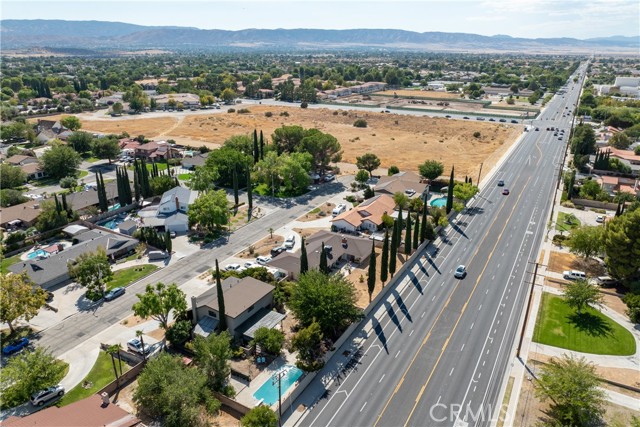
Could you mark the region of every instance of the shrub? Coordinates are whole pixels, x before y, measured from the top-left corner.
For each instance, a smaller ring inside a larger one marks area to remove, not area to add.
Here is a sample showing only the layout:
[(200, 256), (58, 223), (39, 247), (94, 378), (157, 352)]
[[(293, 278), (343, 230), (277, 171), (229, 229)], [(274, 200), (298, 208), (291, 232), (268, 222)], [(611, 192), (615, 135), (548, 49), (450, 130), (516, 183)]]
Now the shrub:
[(391, 176), (400, 172), (398, 166), (392, 165), (393, 166), (389, 166), (388, 171), (388, 175)]
[(561, 234), (557, 234), (553, 237), (552, 241), (554, 245), (558, 246), (562, 246), (564, 242), (568, 239), (568, 236), (560, 235)]
[(76, 178), (71, 176), (67, 176), (67, 177), (62, 178), (59, 183), (60, 187), (63, 188), (67, 189), (68, 188), (72, 188), (77, 186), (77, 182)]
[(250, 113), (250, 110), (246, 108), (242, 108), (242, 109), (237, 110), (237, 114), (246, 114)]
[(280, 116), (289, 117), (289, 113), (287, 111), (283, 111), (285, 112), (282, 112), (279, 114)]
[(354, 203), (356, 200), (355, 196), (351, 195), (347, 195), (345, 198), (345, 200), (351, 203)]
[(226, 111), (229, 113), (235, 113), (236, 109), (235, 111), (235, 108), (230, 108)]
[(269, 117), (268, 118), (273, 116), (273, 113), (269, 111), (264, 113), (265, 117)]
[(481, 137), (481, 133), (478, 131), (477, 131), (473, 133), (473, 135), (475, 138), (479, 138)]
[(308, 107), (308, 103), (306, 102), (302, 102), (300, 106), (301, 108), (306, 109)]
[(640, 323), (640, 295), (638, 294), (628, 293), (623, 297), (623, 301), (627, 306), (626, 314), (629, 316), (630, 320), (634, 323)]
[(334, 115), (338, 115), (339, 114), (338, 111), (333, 111), (332, 115), (333, 114)]
[(634, 150), (635, 155), (640, 155), (640, 145), (639, 145), (635, 147)]
[(570, 201), (566, 201), (561, 203), (561, 206), (569, 208), (575, 208), (575, 204)]
[(354, 123), (353, 125), (354, 127), (365, 128), (367, 127), (367, 121), (364, 119), (357, 119)]

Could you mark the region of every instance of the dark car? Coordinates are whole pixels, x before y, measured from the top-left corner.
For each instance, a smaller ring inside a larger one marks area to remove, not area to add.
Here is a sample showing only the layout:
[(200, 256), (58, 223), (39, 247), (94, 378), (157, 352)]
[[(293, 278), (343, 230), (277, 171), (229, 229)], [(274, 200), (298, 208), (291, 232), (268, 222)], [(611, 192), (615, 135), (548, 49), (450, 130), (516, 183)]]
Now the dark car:
[(497, 186), (502, 187), (505, 185), (504, 180), (500, 180), (497, 182)]
[(491, 118), (488, 120), (491, 122), (495, 122), (495, 119)]
[(451, 118), (451, 116), (449, 115), (444, 116), (447, 118)]
[(24, 337), (19, 340), (11, 344), (6, 345), (2, 350), (2, 354), (6, 356), (13, 354), (17, 352), (18, 352), (30, 344), (28, 338)]
[(505, 119), (499, 119), (499, 122), (504, 123), (508, 120)]
[(286, 248), (282, 247), (275, 247), (271, 249), (270, 254), (272, 258), (277, 256), (283, 252), (286, 251)]
[(509, 189), (507, 189), (505, 188), (502, 193), (504, 195), (508, 195), (510, 194)]
[(517, 124), (519, 122), (516, 120), (511, 120), (511, 123), (513, 123)]
[(127, 291), (124, 287), (116, 287), (111, 290), (104, 295), (104, 299), (107, 301), (110, 301), (115, 299), (122, 295)]
[(464, 116), (463, 119), (467, 119), (468, 121), (469, 117), (465, 116)]

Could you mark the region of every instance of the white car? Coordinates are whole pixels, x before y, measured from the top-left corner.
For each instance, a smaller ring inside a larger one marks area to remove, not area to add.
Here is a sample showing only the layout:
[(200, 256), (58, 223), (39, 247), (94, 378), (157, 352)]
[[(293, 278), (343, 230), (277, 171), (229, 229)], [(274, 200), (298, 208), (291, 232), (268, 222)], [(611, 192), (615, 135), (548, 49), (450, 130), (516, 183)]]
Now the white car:
[(30, 401), (35, 406), (43, 406), (46, 402), (58, 397), (64, 396), (65, 391), (64, 387), (60, 385), (56, 385), (32, 394)]
[(324, 176), (324, 180), (325, 182), (329, 182), (335, 179), (335, 176), (332, 174), (328, 174)]
[(256, 259), (257, 263), (261, 265), (265, 265), (269, 263), (270, 262), (272, 258), (269, 256), (258, 256)]
[(563, 277), (564, 279), (573, 280), (580, 280), (580, 279), (584, 280), (587, 278), (585, 272), (576, 270), (570, 270), (568, 271), (563, 271)]
[(332, 211), (332, 216), (335, 217), (346, 211), (346, 205), (344, 204), (338, 204)]
[(145, 343), (143, 347), (142, 342), (142, 341), (136, 338), (133, 338), (127, 342), (127, 347), (129, 350), (138, 354), (144, 354), (142, 353), (148, 354), (151, 349), (149, 345)]
[(289, 235), (285, 240), (284, 244), (282, 245), (287, 249), (291, 249), (294, 247), (295, 243), (295, 235)]
[(226, 271), (236, 271), (240, 269), (241, 267), (241, 265), (237, 263), (227, 264), (223, 269)]
[(596, 222), (601, 223), (603, 223), (605, 220), (605, 216), (603, 215), (598, 215), (596, 218)]
[(244, 263), (243, 267), (246, 269), (259, 267), (260, 266), (258, 263), (251, 261), (249, 261)]

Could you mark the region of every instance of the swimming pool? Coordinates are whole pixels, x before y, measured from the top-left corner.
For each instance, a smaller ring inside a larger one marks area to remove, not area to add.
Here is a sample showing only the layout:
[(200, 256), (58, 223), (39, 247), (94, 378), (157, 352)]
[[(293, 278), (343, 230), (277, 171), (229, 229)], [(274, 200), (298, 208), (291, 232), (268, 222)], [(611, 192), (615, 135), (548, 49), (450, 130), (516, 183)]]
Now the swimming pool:
[(430, 202), (430, 206), (439, 208), (445, 206), (447, 201), (447, 197), (442, 197), (435, 199)]
[(46, 258), (50, 255), (47, 252), (41, 249), (37, 249), (36, 251), (31, 252), (27, 254), (27, 259), (34, 259), (40, 257)]
[(120, 203), (117, 203), (112, 206), (108, 208), (108, 211), (112, 211), (120, 208), (121, 207)]
[(108, 228), (113, 230), (117, 228), (120, 223), (124, 222), (124, 218), (117, 217), (115, 218), (98, 225)]
[(254, 394), (253, 397), (257, 400), (262, 402), (270, 406), (278, 401), (278, 391), (277, 374), (283, 371), (287, 373), (281, 378), (281, 392), (283, 397), (287, 390), (303, 375), (303, 371), (292, 365), (285, 365), (268, 379), (262, 385)]

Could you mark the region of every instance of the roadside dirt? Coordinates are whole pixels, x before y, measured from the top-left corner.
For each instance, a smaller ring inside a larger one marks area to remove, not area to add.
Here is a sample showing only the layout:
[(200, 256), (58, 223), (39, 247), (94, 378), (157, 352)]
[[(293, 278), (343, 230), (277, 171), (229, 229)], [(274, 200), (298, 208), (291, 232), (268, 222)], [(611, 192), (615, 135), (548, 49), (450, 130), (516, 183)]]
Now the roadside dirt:
[(284, 237), (273, 233), (273, 237), (268, 236), (257, 242), (252, 245), (253, 249), (253, 253), (250, 252), (249, 247), (246, 248), (242, 251), (235, 255), (238, 257), (248, 259), (256, 258), (257, 256), (270, 255), (271, 249), (277, 246), (281, 246), (284, 242)]
[(568, 270), (576, 270), (585, 271), (589, 277), (597, 277), (605, 274), (605, 270), (603, 266), (596, 261), (591, 259), (587, 260), (581, 257), (578, 257), (570, 253), (563, 252), (551, 251), (549, 261), (548, 270), (558, 273)]
[(327, 202), (315, 208), (306, 214), (298, 218), (297, 221), (303, 222), (307, 222), (316, 220), (324, 217), (331, 216), (334, 208), (335, 204)]

